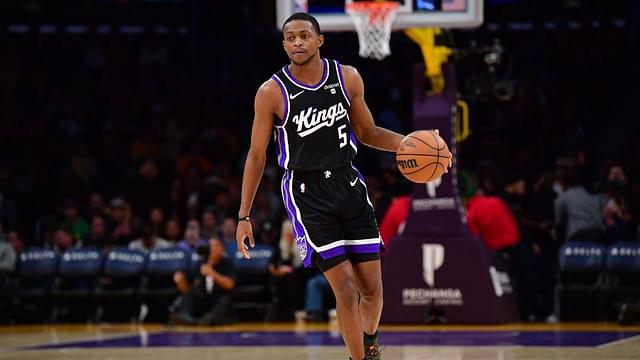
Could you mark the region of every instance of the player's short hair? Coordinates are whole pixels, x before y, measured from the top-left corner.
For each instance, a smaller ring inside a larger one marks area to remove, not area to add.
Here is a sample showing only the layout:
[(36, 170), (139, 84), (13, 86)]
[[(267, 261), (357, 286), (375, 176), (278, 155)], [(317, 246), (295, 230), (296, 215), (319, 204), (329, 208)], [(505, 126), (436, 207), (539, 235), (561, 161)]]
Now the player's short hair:
[(301, 20), (308, 21), (312, 24), (313, 28), (317, 35), (321, 34), (320, 30), (320, 26), (318, 20), (313, 16), (307, 13), (301, 12), (297, 12), (288, 17), (284, 22), (282, 26), (282, 32), (284, 32), (284, 27), (290, 22), (296, 20)]

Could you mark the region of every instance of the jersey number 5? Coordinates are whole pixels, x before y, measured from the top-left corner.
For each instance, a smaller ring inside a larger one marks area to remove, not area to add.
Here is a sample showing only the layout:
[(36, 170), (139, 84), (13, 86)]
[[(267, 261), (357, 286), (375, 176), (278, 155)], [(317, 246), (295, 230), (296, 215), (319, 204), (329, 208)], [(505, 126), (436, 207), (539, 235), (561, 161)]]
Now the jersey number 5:
[(347, 133), (345, 132), (346, 126), (346, 124), (344, 124), (338, 127), (338, 135), (340, 142), (339, 147), (342, 148), (347, 145), (348, 139)]

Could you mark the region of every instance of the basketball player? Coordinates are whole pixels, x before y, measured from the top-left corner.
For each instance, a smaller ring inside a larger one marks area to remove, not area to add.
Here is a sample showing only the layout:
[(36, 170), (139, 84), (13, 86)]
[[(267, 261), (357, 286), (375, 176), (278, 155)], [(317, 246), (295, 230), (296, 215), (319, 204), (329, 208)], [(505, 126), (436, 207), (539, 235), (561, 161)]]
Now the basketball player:
[(316, 19), (305, 13), (297, 13), (290, 16), (283, 25), (283, 46), (291, 62), (260, 87), (255, 98), (255, 111), (250, 148), (245, 165), (236, 241), (245, 258), (249, 258), (248, 248), (244, 242), (248, 237), (250, 246), (255, 246), (249, 215), (253, 200), (265, 166), (266, 150), (271, 132), (275, 133), (278, 163), (285, 171), (281, 185), (283, 200), (293, 227), (297, 247), (306, 267), (316, 265), (328, 280), (336, 298), (338, 323), (352, 360), (380, 359), (377, 329), (382, 309), (382, 289), (380, 255), (382, 244), (373, 210), (362, 175), (351, 163), (357, 151), (356, 137), (365, 145), (394, 153), (404, 136), (375, 125), (364, 99), (363, 81), (355, 68), (341, 65), (337, 61), (321, 58), (319, 50), (324, 41)]

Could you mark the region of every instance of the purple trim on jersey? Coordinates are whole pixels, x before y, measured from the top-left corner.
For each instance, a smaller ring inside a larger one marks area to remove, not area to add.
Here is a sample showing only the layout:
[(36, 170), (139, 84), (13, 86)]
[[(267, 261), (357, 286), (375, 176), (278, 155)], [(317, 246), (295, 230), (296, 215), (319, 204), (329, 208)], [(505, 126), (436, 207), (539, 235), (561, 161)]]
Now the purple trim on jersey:
[(286, 153), (286, 149), (285, 128), (281, 127), (276, 128), (277, 136), (276, 134), (277, 142), (277, 149), (276, 147), (277, 153), (278, 163), (280, 167), (284, 168), (288, 154)]
[(273, 75), (272, 78), (278, 85), (281, 91), (283, 98), (284, 106), (283, 117), (284, 118), (280, 119), (281, 124), (275, 124), (277, 131), (277, 146), (276, 150), (278, 161), (279, 167), (285, 168), (286, 166), (289, 155), (287, 152), (286, 135), (286, 131), (283, 126), (286, 125), (289, 113), (289, 101), (287, 93), (286, 88), (282, 80), (275, 75)]
[(289, 108), (289, 104), (287, 92), (285, 86), (281, 80), (275, 75), (273, 75), (271, 79), (275, 80), (279, 87), (281, 91), (283, 98), (284, 105), (283, 118), (278, 120), (280, 120), (280, 124), (276, 124), (276, 126), (284, 126), (288, 117)]
[(343, 94), (347, 100), (350, 106), (351, 99), (349, 95), (348, 94), (343, 78), (341, 70), (341, 65), (336, 59), (337, 71), (341, 87)]
[(356, 152), (357, 154), (357, 143), (355, 133), (352, 128), (350, 131), (349, 138), (350, 136), (350, 143), (353, 148)]
[(361, 181), (365, 184), (365, 190), (366, 188), (366, 184), (365, 179), (361, 172), (354, 166), (352, 164), (352, 168), (356, 173), (356, 174)]
[(292, 80), (295, 84), (304, 89), (311, 90), (317, 90), (321, 85), (325, 83), (329, 75), (329, 65), (327, 59), (323, 59), (324, 69), (323, 75), (321, 79), (317, 84), (313, 85), (308, 85), (301, 82), (297, 79), (294, 76), (289, 70), (287, 65), (283, 67), (283, 71), (286, 73), (290, 80)]
[(306, 247), (306, 256), (302, 259), (305, 267), (310, 267), (313, 251), (313, 249), (308, 241), (308, 237), (302, 224), (298, 219), (296, 208), (294, 204), (293, 194), (289, 191), (292, 178), (290, 171), (285, 171), (282, 182), (281, 190), (286, 210), (293, 229), (294, 239), (296, 242), (296, 246), (298, 246), (298, 239), (302, 237)]

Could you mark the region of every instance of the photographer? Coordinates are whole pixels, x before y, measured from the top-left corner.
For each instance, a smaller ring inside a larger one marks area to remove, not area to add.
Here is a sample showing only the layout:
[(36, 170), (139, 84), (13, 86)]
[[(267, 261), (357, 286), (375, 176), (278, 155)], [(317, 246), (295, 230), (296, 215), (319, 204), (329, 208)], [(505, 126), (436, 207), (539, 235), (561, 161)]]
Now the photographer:
[(198, 248), (197, 252), (205, 259), (199, 268), (199, 272), (191, 282), (183, 272), (174, 273), (174, 281), (182, 295), (175, 305), (175, 310), (170, 317), (171, 323), (178, 324), (218, 325), (230, 323), (232, 319), (231, 292), (235, 285), (235, 269), (232, 261), (226, 258), (225, 247), (221, 239), (212, 237), (205, 246)]

